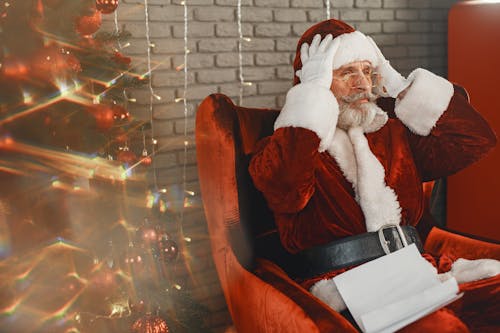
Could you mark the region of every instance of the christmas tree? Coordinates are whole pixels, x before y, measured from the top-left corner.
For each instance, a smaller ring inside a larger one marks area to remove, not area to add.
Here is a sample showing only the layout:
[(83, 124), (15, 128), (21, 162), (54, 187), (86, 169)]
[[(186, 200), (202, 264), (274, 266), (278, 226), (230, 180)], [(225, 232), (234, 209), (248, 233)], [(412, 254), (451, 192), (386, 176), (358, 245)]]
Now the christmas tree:
[(0, 322), (0, 332), (202, 332), (203, 307), (194, 301), (176, 278), (176, 270), (182, 270), (182, 246), (177, 240), (178, 216), (169, 210), (168, 195), (155, 188), (149, 190), (145, 180), (155, 149), (149, 123), (135, 120), (126, 109), (131, 100), (128, 90), (146, 83), (150, 74), (137, 71), (132, 60), (121, 53), (119, 48), (129, 36), (125, 31), (99, 32), (103, 15), (111, 14), (118, 6), (118, 0), (24, 0), (0, 2)]

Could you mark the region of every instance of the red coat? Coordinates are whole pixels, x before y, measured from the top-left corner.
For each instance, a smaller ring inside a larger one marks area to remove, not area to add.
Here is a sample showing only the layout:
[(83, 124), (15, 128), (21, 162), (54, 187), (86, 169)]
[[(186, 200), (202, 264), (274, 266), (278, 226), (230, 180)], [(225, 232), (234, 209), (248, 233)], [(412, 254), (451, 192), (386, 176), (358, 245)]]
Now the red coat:
[[(356, 200), (352, 185), (345, 177), (335, 158), (328, 151), (318, 152), (320, 139), (314, 131), (298, 127), (283, 127), (276, 130), (273, 135), (261, 141), (251, 161), (249, 169), (255, 185), (264, 195), (274, 215), (283, 246), (292, 253), (344, 237), (366, 232), (365, 219), (360, 206)], [(385, 182), (396, 193), (401, 210), (401, 225), (416, 225), (422, 216), (424, 205), (422, 191), (422, 182), (448, 176), (466, 167), (486, 154), (496, 143), (496, 137), (487, 123), (472, 107), (463, 95), (455, 91), (447, 108), (427, 137), (414, 134), (397, 118), (391, 118), (380, 130), (366, 135), (370, 149), (385, 169)], [(385, 99), (382, 106), (389, 114), (393, 114), (394, 100)], [(487, 286), (489, 291), (500, 288), (496, 277), (496, 284)], [(333, 276), (337, 272), (332, 272), (327, 276)], [(484, 296), (492, 297), (487, 291)]]

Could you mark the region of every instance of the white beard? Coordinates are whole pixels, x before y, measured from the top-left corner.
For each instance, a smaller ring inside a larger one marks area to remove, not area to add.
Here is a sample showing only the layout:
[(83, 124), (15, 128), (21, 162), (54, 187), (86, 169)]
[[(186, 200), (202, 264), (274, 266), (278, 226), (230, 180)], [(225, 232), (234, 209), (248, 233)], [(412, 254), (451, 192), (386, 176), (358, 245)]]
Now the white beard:
[[(353, 127), (359, 127), (366, 129), (372, 124), (377, 114), (385, 113), (384, 111), (375, 104), (376, 95), (369, 93), (362, 93), (349, 96), (342, 97), (339, 106), (339, 115), (337, 125), (340, 128), (346, 131)], [(356, 107), (351, 107), (352, 103), (363, 98), (367, 98), (368, 102), (360, 104)]]

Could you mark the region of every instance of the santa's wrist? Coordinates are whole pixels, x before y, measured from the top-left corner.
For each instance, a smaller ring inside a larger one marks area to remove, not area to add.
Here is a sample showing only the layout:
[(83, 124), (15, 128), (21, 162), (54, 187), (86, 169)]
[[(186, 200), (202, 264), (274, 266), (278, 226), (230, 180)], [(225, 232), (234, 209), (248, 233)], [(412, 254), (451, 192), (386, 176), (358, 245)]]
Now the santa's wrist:
[(336, 98), (329, 89), (313, 83), (300, 83), (289, 90), (286, 96), (285, 104), (282, 109), (274, 125), (274, 129), (285, 127), (301, 127), (313, 131), (318, 135), (320, 142), (318, 150), (321, 152), (327, 149), (332, 141), (337, 122), (339, 108)]

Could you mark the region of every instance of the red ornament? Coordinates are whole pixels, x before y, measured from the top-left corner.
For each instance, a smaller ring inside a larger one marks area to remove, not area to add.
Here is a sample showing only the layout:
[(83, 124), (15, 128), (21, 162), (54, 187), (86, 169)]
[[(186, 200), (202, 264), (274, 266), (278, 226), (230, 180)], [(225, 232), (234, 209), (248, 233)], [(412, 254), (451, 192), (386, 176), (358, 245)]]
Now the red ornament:
[(121, 150), (117, 155), (117, 160), (124, 163), (128, 165), (131, 165), (137, 162), (137, 157), (132, 151), (128, 150)]
[(77, 73), (82, 70), (79, 60), (73, 54), (57, 45), (52, 44), (39, 50), (34, 54), (31, 65), (31, 74), (37, 77), (44, 79), (55, 77), (60, 77), (69, 72)]
[(97, 31), (100, 27), (102, 23), (102, 17), (101, 12), (96, 10), (94, 13), (88, 16), (82, 16), (77, 19), (76, 24), (76, 29), (79, 34), (80, 32), (80, 35), (85, 36), (91, 35)]
[(145, 157), (143, 156), (141, 160), (141, 164), (145, 166), (150, 166), (152, 163), (152, 158), (149, 156), (145, 156)]
[(114, 112), (112, 107), (108, 105), (97, 104), (92, 106), (87, 110), (94, 116), (97, 128), (102, 131), (107, 131), (113, 126), (114, 122)]
[(117, 9), (119, 1), (117, 0), (96, 0), (96, 7), (101, 13), (105, 14), (109, 14), (113, 12)]
[(146, 315), (136, 320), (133, 324), (131, 329), (133, 333), (169, 333), (169, 329), (165, 320), (158, 316), (155, 316), (150, 314), (146, 314)]
[(6, 57), (3, 61), (2, 65), (0, 69), (0, 73), (3, 73), (7, 77), (13, 78), (15, 79), (19, 79), (27, 75), (28, 73), (28, 66), (23, 62), (12, 57)]

